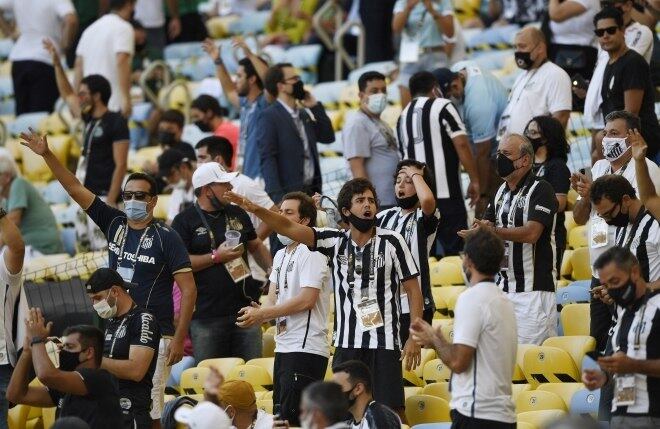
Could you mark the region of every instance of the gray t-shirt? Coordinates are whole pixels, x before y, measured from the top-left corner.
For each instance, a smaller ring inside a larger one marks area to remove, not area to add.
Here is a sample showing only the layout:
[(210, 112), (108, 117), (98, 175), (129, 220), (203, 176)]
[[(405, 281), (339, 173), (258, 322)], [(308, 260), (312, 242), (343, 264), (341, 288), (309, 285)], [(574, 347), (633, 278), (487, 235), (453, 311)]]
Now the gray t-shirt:
[(365, 168), (369, 179), (374, 185), (381, 205), (388, 206), (396, 205), (394, 186), (394, 174), (398, 163), (400, 159), (394, 134), (390, 127), (382, 121), (371, 118), (361, 111), (351, 116), (343, 127), (342, 136), (344, 151), (344, 157), (348, 160), (355, 157), (365, 158)]

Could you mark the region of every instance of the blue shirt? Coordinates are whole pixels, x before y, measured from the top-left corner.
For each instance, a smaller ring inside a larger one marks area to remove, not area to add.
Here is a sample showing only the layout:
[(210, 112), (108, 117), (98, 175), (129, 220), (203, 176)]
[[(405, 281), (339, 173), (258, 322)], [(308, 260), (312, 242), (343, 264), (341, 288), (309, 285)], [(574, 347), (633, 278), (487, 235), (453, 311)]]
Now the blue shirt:
[(472, 144), (494, 139), (496, 137), (500, 118), (507, 104), (507, 91), (498, 79), (487, 71), (483, 71), (478, 65), (469, 61), (462, 61), (452, 66), (452, 71), (457, 72), (461, 70), (466, 70), (467, 78), (464, 90), (464, 99), (459, 108)]
[(255, 179), (261, 176), (261, 170), (260, 157), (257, 143), (255, 140), (255, 127), (262, 112), (269, 105), (263, 93), (250, 103), (247, 97), (239, 97), (240, 109), (240, 123), (239, 148), (244, 148), (243, 173), (250, 178)]
[[(404, 31), (410, 36), (417, 39), (421, 48), (441, 46), (445, 44), (444, 38), (437, 24), (422, 2), (419, 2), (410, 12)], [(434, 10), (443, 15), (448, 15), (453, 14), (453, 6), (450, 0), (432, 0)], [(397, 0), (394, 9), (394, 14), (401, 12), (405, 9), (407, 0)]]
[[(158, 321), (163, 336), (170, 336), (174, 334), (173, 315), (174, 314), (172, 292), (175, 273), (191, 271), (191, 262), (185, 246), (177, 233), (162, 222), (152, 222), (146, 229), (136, 230), (128, 227), (125, 213), (109, 206), (97, 197), (87, 210), (87, 214), (99, 227), (108, 241), (109, 267), (116, 270), (120, 267), (129, 268), (134, 267), (133, 286), (129, 290), (130, 295), (137, 304), (152, 313)], [(123, 256), (119, 257), (123, 246)]]

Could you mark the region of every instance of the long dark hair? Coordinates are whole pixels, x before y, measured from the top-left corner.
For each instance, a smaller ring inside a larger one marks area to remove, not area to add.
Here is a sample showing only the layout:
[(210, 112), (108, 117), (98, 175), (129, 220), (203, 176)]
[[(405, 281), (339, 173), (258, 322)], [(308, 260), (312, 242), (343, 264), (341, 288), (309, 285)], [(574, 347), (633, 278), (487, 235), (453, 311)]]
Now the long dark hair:
[(541, 136), (546, 140), (547, 154), (547, 159), (560, 158), (566, 161), (568, 158), (568, 154), (570, 151), (570, 146), (566, 137), (566, 131), (558, 120), (553, 117), (548, 115), (536, 116), (530, 122), (535, 122), (537, 125)]

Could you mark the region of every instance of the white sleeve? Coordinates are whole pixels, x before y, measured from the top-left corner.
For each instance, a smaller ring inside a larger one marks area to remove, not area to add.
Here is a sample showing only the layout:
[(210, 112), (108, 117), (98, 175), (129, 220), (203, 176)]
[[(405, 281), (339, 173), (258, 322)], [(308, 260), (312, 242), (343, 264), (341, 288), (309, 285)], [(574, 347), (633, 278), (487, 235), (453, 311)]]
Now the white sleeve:
[(644, 57), (647, 62), (650, 63), (653, 47), (654, 39), (653, 32), (648, 28), (646, 26), (640, 25), (636, 31), (630, 43), (627, 43), (628, 47), (634, 50)]
[(273, 259), (272, 269), (270, 274), (269, 281), (275, 284), (277, 284), (278, 280), (278, 274), (280, 266), (281, 266), (284, 255), (285, 249), (282, 249), (278, 251)]
[(322, 289), (328, 274), (327, 258), (322, 254), (318, 252), (313, 252), (309, 251), (302, 254), (298, 262), (298, 266), (302, 267), (300, 271), (300, 287), (309, 287), (317, 289)]
[(548, 88), (548, 109), (550, 113), (572, 109), (572, 103), (571, 80), (567, 73), (561, 69), (557, 69), (557, 71), (552, 78)]
[(76, 12), (71, 0), (57, 0), (55, 5), (55, 9), (58, 17), (62, 18), (70, 14), (75, 14)]
[(656, 193), (660, 195), (660, 167), (657, 166), (654, 162), (647, 159), (647, 164), (649, 171), (649, 175), (655, 187)]
[(464, 293), (458, 296), (454, 312), (455, 314), (453, 330), (454, 334), (453, 340), (453, 344), (461, 344), (476, 348), (482, 328), (482, 320), (483, 316), (482, 311), (475, 311), (474, 302), (471, 303), (467, 302), (470, 294)]
[(115, 54), (122, 53), (134, 54), (134, 31), (130, 24), (126, 24), (129, 26), (126, 28), (121, 28), (121, 31), (117, 32), (114, 39), (113, 44), (113, 51)]

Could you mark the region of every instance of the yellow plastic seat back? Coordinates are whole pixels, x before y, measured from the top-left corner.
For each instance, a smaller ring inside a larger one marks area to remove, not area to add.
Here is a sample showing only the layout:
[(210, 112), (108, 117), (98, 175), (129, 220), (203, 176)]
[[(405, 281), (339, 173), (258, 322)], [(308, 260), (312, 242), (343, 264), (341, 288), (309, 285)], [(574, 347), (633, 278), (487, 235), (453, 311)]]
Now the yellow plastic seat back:
[(430, 274), (431, 284), (434, 286), (443, 286), (464, 285), (464, 280), (461, 272), (461, 268), (455, 264), (441, 259), (441, 260), (430, 265)]
[(412, 426), (427, 423), (450, 422), (450, 410), (448, 402), (438, 397), (422, 394), (420, 395), (414, 395), (408, 398), (405, 402), (405, 412), (408, 424)]
[(432, 383), (437, 382), (448, 381), (451, 376), (451, 370), (439, 359), (433, 359), (425, 364), (423, 372), (423, 378), (426, 383)]
[(595, 350), (596, 344), (595, 339), (590, 336), (581, 335), (567, 336), (550, 337), (543, 342), (543, 346), (557, 347), (566, 351), (571, 357), (576, 367), (581, 368), (582, 361), (586, 353), (590, 352)]
[(518, 413), (530, 411), (549, 410), (558, 409), (567, 411), (567, 407), (561, 397), (554, 393), (549, 391), (540, 390), (536, 390), (532, 390), (521, 392), (518, 394), (515, 405), (517, 414)]
[(205, 367), (194, 367), (184, 370), (181, 375), (180, 382), (181, 390), (183, 394), (199, 394), (203, 393), (205, 380), (210, 372), (210, 369)]
[(438, 397), (450, 402), (451, 398), (451, 394), (449, 390), (449, 382), (441, 381), (443, 382), (436, 382), (428, 384), (422, 389), (422, 394)]
[(242, 358), (234, 357), (227, 358), (217, 358), (207, 359), (199, 362), (198, 367), (214, 367), (225, 377), (227, 377), (232, 368), (239, 365), (243, 365), (245, 363)]
[(542, 383), (565, 382), (576, 382), (580, 380), (580, 373), (572, 358), (566, 351), (556, 347), (542, 346), (535, 346), (530, 348), (524, 353), (523, 370), (525, 375), (530, 385), (534, 388)]
[(233, 368), (229, 373), (227, 380), (241, 380), (249, 382), (253, 387), (255, 391), (260, 391), (269, 390), (273, 383), (271, 376), (268, 374), (267, 370), (259, 366), (244, 364), (246, 365), (239, 365)]
[(560, 314), (560, 318), (564, 335), (571, 336), (588, 336), (590, 332), (590, 304), (577, 303), (575, 304), (568, 304), (563, 307)]
[(588, 280), (592, 278), (592, 274), (589, 255), (589, 248), (583, 247), (574, 250), (571, 257), (572, 275), (572, 280)]
[(568, 233), (568, 247), (575, 249), (584, 247), (588, 247), (588, 230), (586, 225), (575, 226), (575, 227), (571, 229), (570, 233)]
[(523, 423), (530, 425), (534, 428), (541, 429), (545, 427), (549, 424), (565, 416), (566, 412), (562, 410), (542, 410), (538, 411), (531, 411), (519, 413), (517, 416), (518, 424)]
[(272, 378), (273, 378), (274, 370), (274, 358), (257, 358), (249, 360), (245, 363), (248, 365), (252, 365), (259, 366), (267, 370), (267, 371), (271, 377)]
[(547, 383), (539, 385), (537, 389), (539, 391), (543, 390), (544, 391), (552, 392), (556, 394), (561, 397), (564, 402), (567, 411), (570, 407), (571, 401), (572, 396), (579, 390), (586, 388), (583, 383), (579, 382), (580, 383)]

